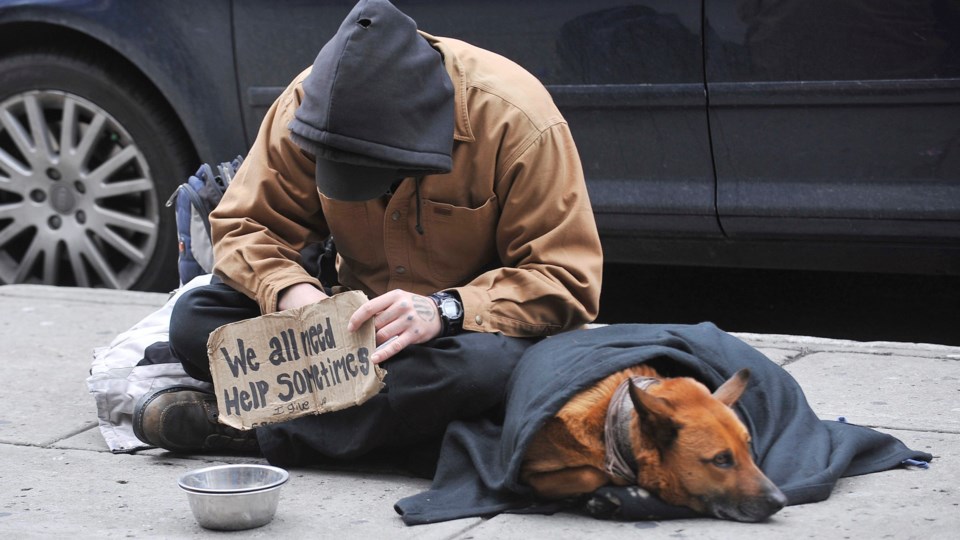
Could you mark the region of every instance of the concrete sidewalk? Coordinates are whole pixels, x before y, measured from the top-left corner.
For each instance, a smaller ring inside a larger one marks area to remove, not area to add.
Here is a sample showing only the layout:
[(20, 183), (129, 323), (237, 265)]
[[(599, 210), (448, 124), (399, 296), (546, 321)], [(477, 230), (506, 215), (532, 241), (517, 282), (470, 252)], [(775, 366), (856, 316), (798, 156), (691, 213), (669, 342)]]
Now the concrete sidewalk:
[[(467, 519), (427, 526), (405, 527), (393, 509), (394, 501), (428, 488), (424, 480), (382, 473), (293, 469), (274, 521), (263, 528), (230, 534), (235, 537), (374, 538), (542, 538), (559, 539), (627, 537), (662, 538), (957, 538), (960, 532), (960, 347), (895, 343), (863, 343), (791, 336), (737, 334), (785, 368), (800, 382), (812, 407), (822, 418), (847, 420), (894, 434), (909, 446), (935, 455), (930, 470), (895, 470), (841, 480), (829, 501), (785, 508), (764, 524), (742, 524), (709, 519), (632, 523), (600, 521), (577, 515), (503, 515), (488, 519)], [(85, 385), (94, 347), (102, 346), (164, 303), (168, 296), (159, 294), (14, 285), (0, 287), (0, 368), (4, 382), (0, 402), (0, 538), (206, 537), (216, 535), (197, 526), (184, 495), (176, 485), (177, 477), (188, 470), (212, 464), (261, 460), (174, 455), (157, 449), (126, 456), (110, 454), (97, 428), (95, 404)]]

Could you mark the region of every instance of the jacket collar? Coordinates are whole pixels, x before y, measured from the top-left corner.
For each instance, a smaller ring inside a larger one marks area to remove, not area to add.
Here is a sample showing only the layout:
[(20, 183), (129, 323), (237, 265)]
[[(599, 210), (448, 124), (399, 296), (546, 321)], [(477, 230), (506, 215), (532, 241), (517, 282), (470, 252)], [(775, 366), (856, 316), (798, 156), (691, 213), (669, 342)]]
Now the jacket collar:
[(441, 53), (445, 68), (451, 79), (454, 89), (455, 122), (454, 129), (454, 137), (455, 141), (472, 142), (476, 140), (470, 125), (467, 96), (467, 81), (464, 67), (460, 60), (447, 44), (440, 38), (433, 36), (422, 31), (419, 31), (429, 44)]

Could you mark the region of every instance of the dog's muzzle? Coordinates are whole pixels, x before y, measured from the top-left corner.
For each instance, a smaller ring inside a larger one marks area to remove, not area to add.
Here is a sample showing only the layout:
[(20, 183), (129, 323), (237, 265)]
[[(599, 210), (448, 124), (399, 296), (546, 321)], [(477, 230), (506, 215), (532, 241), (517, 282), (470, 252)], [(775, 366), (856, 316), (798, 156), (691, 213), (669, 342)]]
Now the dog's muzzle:
[(768, 480), (769, 484), (760, 495), (737, 501), (716, 501), (708, 506), (711, 512), (718, 518), (745, 522), (757, 522), (765, 520), (783, 508), (788, 502), (787, 498), (773, 483)]

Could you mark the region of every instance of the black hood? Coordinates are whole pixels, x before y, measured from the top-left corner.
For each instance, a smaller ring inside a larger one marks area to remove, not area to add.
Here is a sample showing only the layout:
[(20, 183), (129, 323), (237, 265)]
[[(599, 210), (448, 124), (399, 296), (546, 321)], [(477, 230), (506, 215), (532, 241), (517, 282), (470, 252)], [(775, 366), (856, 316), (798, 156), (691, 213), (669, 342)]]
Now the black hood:
[(323, 47), (303, 84), (304, 98), (289, 126), (293, 140), (302, 148), (316, 156), (318, 163), (317, 182), (322, 193), (333, 198), (363, 200), (382, 195), (397, 178), (451, 171), (454, 121), (454, 96), (452, 83), (443, 65), (442, 57), (417, 31), (416, 22), (385, 0), (361, 0), (348, 15), (333, 38)]

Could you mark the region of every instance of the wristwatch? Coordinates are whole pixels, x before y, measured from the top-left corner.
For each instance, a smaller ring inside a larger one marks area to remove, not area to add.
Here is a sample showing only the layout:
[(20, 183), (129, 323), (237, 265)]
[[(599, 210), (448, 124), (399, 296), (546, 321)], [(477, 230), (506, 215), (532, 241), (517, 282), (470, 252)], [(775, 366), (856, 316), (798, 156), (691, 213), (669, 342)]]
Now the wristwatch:
[(430, 295), (438, 310), (442, 324), (441, 336), (452, 336), (460, 333), (462, 329), (464, 316), (464, 311), (462, 303), (458, 297), (453, 294), (445, 292), (439, 292)]

